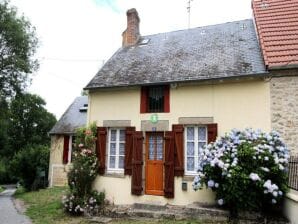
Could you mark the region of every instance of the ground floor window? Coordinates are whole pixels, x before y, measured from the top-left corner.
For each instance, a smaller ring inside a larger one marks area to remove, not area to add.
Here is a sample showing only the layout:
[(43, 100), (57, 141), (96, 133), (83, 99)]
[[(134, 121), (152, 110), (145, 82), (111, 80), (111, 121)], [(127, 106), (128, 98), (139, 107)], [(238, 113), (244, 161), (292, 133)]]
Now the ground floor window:
[(207, 133), (207, 126), (188, 126), (186, 127), (185, 128), (185, 148), (185, 174), (188, 175), (193, 175), (197, 173), (198, 166), (199, 162), (199, 155), (200, 151), (204, 148), (207, 143), (207, 138), (208, 140)]
[(125, 147), (125, 129), (115, 128), (111, 128), (109, 129), (108, 140), (108, 162), (107, 160), (108, 167), (108, 171), (115, 172), (124, 172), (124, 167)]

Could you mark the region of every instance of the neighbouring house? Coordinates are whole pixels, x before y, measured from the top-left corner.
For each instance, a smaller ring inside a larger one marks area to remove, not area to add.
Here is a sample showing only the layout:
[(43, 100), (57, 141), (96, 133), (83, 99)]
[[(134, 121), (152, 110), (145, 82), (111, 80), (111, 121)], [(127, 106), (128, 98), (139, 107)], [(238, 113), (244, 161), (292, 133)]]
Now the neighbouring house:
[(254, 21), (250, 19), (215, 25), (145, 36), (141, 36), (139, 30), (139, 17), (136, 9), (129, 9), (127, 13), (127, 28), (123, 33), (122, 46), (105, 64), (85, 88), (89, 93), (88, 112), (87, 123), (97, 122), (98, 132), (97, 152), (99, 156), (99, 174), (93, 186), (98, 190), (104, 190), (108, 199), (116, 204), (151, 203), (181, 205), (186, 205), (195, 202), (214, 203), (214, 194), (206, 189), (195, 192), (192, 188), (192, 182), (197, 169), (199, 152), (205, 145), (234, 128), (243, 129), (247, 127), (260, 128), (269, 132), (272, 128), (271, 116), (270, 75), (265, 66), (254, 25)]
[(270, 84), (269, 93), (270, 91), (270, 108), (271, 128), (279, 131), (283, 137), (288, 146), (291, 151), (292, 157), (289, 166), (289, 186), (291, 189), (286, 198), (284, 209), (285, 214), (294, 224), (298, 224), (298, 159), (297, 155), (298, 151), (298, 72), (298, 0), (254, 0), (252, 5), (258, 37), (267, 71), (269, 72), (268, 80)]
[(55, 186), (63, 186), (67, 184), (67, 174), (72, 158), (72, 149), (74, 144), (75, 138), (75, 133), (77, 128), (86, 126), (87, 117), (88, 97), (86, 96), (80, 96), (82, 97), (77, 97), (54, 126), (49, 133), (51, 137), (50, 159), (49, 164), (49, 173), (48, 178), (50, 187)]

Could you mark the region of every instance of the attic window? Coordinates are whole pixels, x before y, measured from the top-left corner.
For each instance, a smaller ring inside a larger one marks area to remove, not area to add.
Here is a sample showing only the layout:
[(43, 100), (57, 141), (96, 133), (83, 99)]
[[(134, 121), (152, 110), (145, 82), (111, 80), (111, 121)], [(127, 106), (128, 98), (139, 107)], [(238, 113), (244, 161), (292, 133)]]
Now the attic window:
[(79, 111), (82, 112), (87, 112), (88, 106), (88, 104), (84, 104), (84, 106), (79, 108)]
[(142, 39), (139, 44), (140, 45), (147, 45), (149, 43), (150, 39)]

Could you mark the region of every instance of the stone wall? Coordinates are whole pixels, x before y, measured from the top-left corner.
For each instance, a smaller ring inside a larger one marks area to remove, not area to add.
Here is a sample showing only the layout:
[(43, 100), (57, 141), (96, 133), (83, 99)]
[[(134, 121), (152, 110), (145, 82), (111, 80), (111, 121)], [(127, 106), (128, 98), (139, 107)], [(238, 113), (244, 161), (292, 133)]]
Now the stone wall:
[(298, 71), (294, 70), (290, 73), (287, 71), (279, 71), (279, 76), (284, 74), (289, 75), (294, 75), (296, 76), (278, 77), (273, 77), (270, 82), (271, 104), (271, 125), (273, 130), (280, 132), (288, 147), (292, 154), (298, 154)]
[(64, 139), (63, 135), (52, 135), (51, 138), (50, 158), (49, 167), (49, 174), (48, 178), (50, 187), (55, 186), (63, 186), (67, 184), (67, 177), (68, 165), (64, 165), (62, 161), (63, 159), (63, 147)]

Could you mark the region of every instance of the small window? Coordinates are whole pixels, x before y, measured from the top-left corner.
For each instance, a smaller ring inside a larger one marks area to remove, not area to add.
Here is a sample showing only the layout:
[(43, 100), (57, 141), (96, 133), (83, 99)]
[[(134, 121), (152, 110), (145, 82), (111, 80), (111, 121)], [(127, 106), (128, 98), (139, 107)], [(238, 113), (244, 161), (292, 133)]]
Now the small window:
[(169, 109), (169, 86), (164, 85), (166, 86), (152, 86), (142, 87), (141, 92), (141, 113), (155, 113), (170, 112)]
[(199, 154), (201, 151), (206, 145), (208, 140), (207, 131), (207, 127), (205, 126), (189, 126), (185, 128), (185, 170), (187, 175), (193, 175), (197, 173), (199, 161)]
[(117, 172), (123, 172), (124, 170), (124, 166), (125, 146), (125, 129), (112, 128), (110, 130), (109, 128), (108, 147), (108, 171)]

